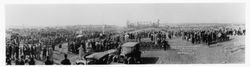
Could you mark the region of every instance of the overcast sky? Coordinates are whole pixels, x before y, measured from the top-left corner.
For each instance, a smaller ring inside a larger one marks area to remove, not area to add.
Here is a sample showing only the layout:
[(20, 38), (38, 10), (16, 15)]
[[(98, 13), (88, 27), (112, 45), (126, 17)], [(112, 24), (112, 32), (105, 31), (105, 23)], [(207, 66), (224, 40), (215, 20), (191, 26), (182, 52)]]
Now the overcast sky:
[(171, 3), (165, 4), (38, 4), (6, 5), (5, 15), (6, 21), (6, 26), (13, 25), (17, 25), (42, 26), (65, 25), (73, 25), (80, 24), (84, 25), (89, 24), (109, 24), (114, 25), (125, 26), (127, 20), (149, 20), (160, 19), (160, 23), (245, 23), (245, 5), (240, 3), (199, 3), (193, 4), (195, 3), (177, 3), (179, 4)]

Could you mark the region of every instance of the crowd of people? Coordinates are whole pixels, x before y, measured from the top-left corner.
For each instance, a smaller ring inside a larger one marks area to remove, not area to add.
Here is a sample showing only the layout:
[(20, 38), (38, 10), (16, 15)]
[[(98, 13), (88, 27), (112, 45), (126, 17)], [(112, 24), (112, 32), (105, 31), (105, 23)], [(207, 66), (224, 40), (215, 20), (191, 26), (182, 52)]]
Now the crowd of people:
[(66, 41), (66, 38), (70, 36), (62, 32), (58, 32), (46, 30), (43, 29), (38, 31), (37, 30), (29, 29), (20, 29), (23, 31), (17, 30), (12, 31), (14, 32), (7, 31), (7, 34), (10, 35), (7, 39), (6, 37), (6, 61), (8, 65), (16, 64), (17, 65), (23, 65), (22, 59), (23, 60), (25, 60), (25, 64), (31, 62), (32, 64), (34, 60), (38, 60), (42, 61), (46, 60), (47, 55), (48, 56), (52, 56), (53, 52), (54, 49), (55, 51), (55, 46), (60, 43)]
[[(170, 49), (170, 46), (167, 41), (175, 37), (180, 37), (185, 40), (189, 41), (194, 44), (198, 44), (203, 43), (209, 44), (209, 45), (215, 42), (224, 41), (229, 39), (229, 35), (245, 35), (245, 29), (243, 30), (239, 29), (229, 30), (222, 29), (218, 30), (208, 29), (210, 30), (186, 30), (188, 31), (178, 30), (173, 31), (167, 30), (143, 30), (118, 33), (116, 32), (105, 32), (105, 33), (98, 31), (100, 32), (92, 31), (84, 31), (81, 33), (74, 33), (77, 31), (57, 30), (53, 31), (49, 30), (45, 30), (44, 29), (40, 30), (30, 31), (23, 33), (7, 33), (12, 35), (10, 36), (11, 37), (6, 39), (6, 61), (7, 65), (13, 65), (13, 63), (16, 65), (24, 65), (26, 64), (31, 65), (35, 65), (35, 60), (45, 61), (44, 63), (48, 65), (54, 64), (52, 57), (54, 49), (58, 44), (60, 49), (62, 47), (61, 43), (63, 43), (67, 42), (68, 44), (68, 50), (73, 53), (78, 54), (82, 54), (82, 52), (98, 52), (105, 51), (107, 50), (120, 48), (123, 43), (133, 41), (139, 42), (141, 43), (140, 48), (147, 49), (151, 48), (158, 49), (162, 48), (165, 50)], [(61, 64), (71, 64), (67, 57), (67, 55), (65, 55), (65, 59), (63, 60)], [(142, 42), (142, 39), (144, 39), (147, 38), (151, 41), (147, 42)]]
[(182, 36), (182, 39), (189, 41), (194, 44), (197, 44), (204, 43), (209, 45), (215, 43), (223, 41), (228, 41), (229, 39), (229, 35), (244, 35), (245, 33), (244, 31), (246, 30), (224, 30), (226, 29), (222, 30), (224, 29), (215, 30), (211, 29), (212, 30), (203, 30), (189, 31), (181, 32)]
[[(173, 33), (175, 32), (171, 31), (166, 31), (152, 30), (148, 29), (150, 30), (145, 30), (135, 31), (129, 32), (126, 34), (124, 34), (125, 41), (133, 40), (141, 43), (141, 45), (140, 45), (142, 49), (150, 50), (153, 49), (159, 49), (164, 48), (165, 50), (170, 48), (169, 43), (168, 45), (168, 40), (172, 38), (173, 37)], [(143, 39), (147, 39), (150, 41), (142, 41), (144, 42), (140, 41)]]
[[(144, 31), (139, 31), (133, 32), (135, 31), (129, 32), (125, 32), (113, 35), (109, 34), (98, 33), (100, 34), (95, 36), (99, 36), (100, 37), (92, 38), (88, 38), (84, 36), (73, 38), (75, 39), (69, 40), (68, 45), (69, 43), (69, 47), (68, 47), (70, 52), (77, 54), (82, 53), (78, 51), (81, 49), (84, 51), (82, 52), (96, 52), (105, 51), (107, 50), (119, 48), (123, 43), (128, 42), (135, 41), (133, 42), (138, 42), (142, 43), (141, 46), (142, 49), (146, 49), (151, 47), (152, 48), (157, 49), (161, 49), (161, 48), (165, 49), (165, 50), (170, 48), (169, 44), (168, 43), (168, 39), (170, 39), (174, 36), (173, 33), (175, 32), (171, 31), (167, 31), (167, 32), (162, 31), (146, 30), (142, 30)], [(150, 40), (150, 42), (141, 42), (142, 37), (143, 38), (149, 38)], [(153, 48), (156, 47), (158, 48)], [(85, 38), (87, 39), (84, 39)]]
[(70, 51), (77, 54), (79, 53), (80, 46), (83, 46), (80, 48), (82, 48), (84, 52), (88, 52), (88, 50), (86, 49), (91, 48), (91, 50), (96, 52), (103, 51), (116, 48), (119, 44), (120, 42), (118, 38), (119, 37), (110, 37), (113, 35), (105, 34), (100, 33), (100, 35), (103, 35), (96, 38), (90, 38), (84, 39), (82, 39), (87, 37), (82, 36), (84, 37), (78, 37), (69, 41), (68, 43), (69, 45), (69, 51)]

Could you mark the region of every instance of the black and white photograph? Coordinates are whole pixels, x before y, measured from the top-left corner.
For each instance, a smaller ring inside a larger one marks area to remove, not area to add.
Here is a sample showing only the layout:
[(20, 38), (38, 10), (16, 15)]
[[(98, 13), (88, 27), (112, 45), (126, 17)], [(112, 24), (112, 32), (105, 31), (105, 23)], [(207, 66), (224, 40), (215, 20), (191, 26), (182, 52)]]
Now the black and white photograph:
[(153, 65), (160, 64), (245, 64), (245, 47), (246, 21), (246, 3), (92, 3), (88, 4), (84, 3), (85, 4), (5, 4), (4, 7), (5, 33), (4, 43), (5, 53), (3, 63), (8, 66), (29, 65), (145, 65), (149, 64)]

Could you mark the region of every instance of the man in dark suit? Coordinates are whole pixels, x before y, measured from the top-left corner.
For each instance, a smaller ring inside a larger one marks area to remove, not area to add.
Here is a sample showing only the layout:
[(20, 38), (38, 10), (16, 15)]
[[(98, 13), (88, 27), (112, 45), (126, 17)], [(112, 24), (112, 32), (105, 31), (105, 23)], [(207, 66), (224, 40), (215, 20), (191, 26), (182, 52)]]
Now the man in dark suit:
[(69, 59), (67, 58), (67, 54), (64, 55), (65, 59), (61, 61), (61, 64), (66, 65), (71, 65), (71, 63)]
[(164, 50), (166, 50), (170, 48), (170, 47), (167, 40), (162, 40)]

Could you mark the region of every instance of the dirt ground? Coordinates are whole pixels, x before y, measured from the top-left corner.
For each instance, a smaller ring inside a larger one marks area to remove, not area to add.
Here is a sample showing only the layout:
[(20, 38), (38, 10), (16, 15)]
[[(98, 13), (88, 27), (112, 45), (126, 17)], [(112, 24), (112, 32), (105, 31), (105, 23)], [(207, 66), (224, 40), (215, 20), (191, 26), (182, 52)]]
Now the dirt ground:
[(195, 45), (190, 42), (188, 42), (179, 38), (176, 38), (169, 40), (169, 43), (171, 47), (171, 49), (166, 51), (162, 50), (147, 51), (143, 51), (142, 58), (143, 56), (142, 60), (144, 64), (215, 64), (236, 63), (245, 63), (245, 36), (230, 36), (231, 40), (214, 44), (212, 46), (208, 47), (207, 45), (203, 44), (195, 44)]

